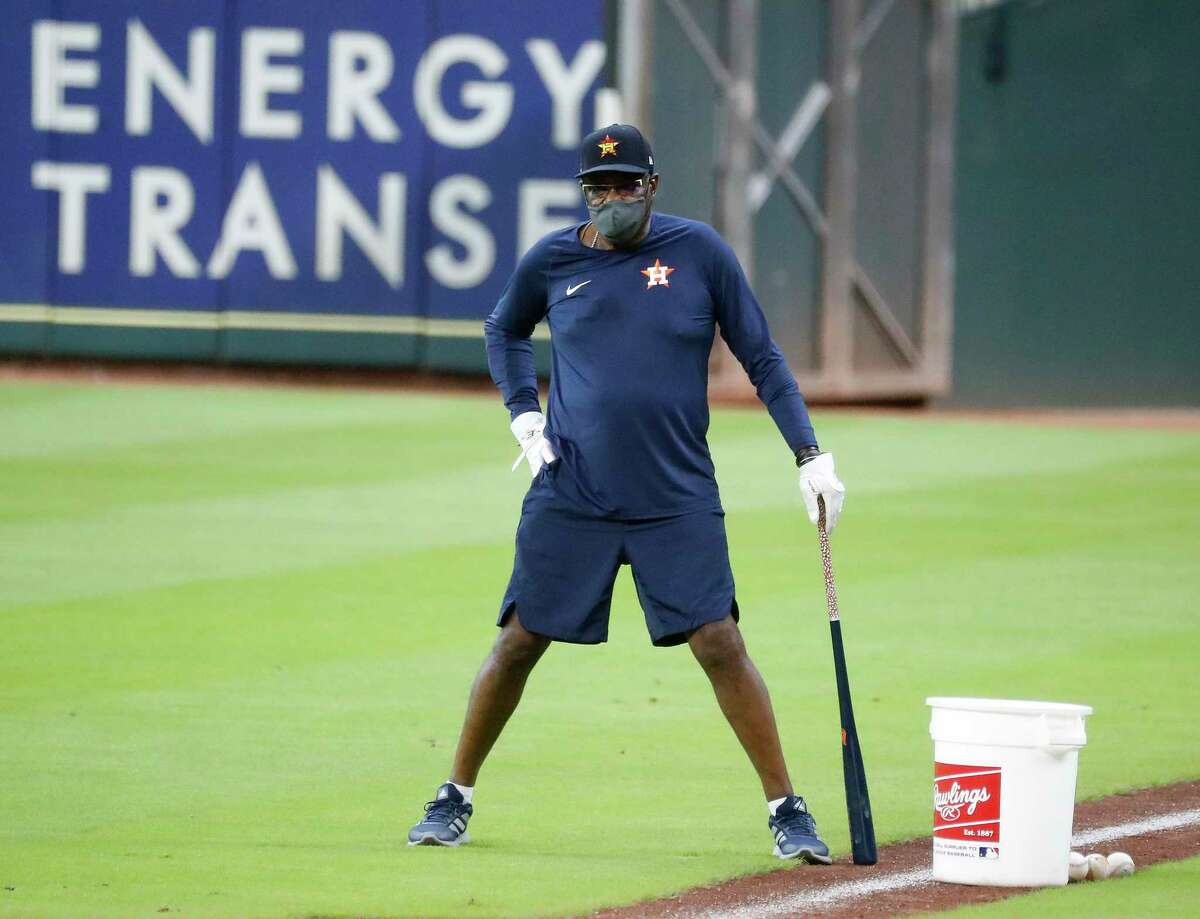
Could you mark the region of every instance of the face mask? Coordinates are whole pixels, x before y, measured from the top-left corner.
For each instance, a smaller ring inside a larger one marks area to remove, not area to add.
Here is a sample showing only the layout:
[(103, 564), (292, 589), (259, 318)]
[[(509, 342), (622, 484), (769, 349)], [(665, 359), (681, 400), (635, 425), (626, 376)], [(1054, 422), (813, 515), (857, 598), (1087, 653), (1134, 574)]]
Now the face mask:
[(641, 228), (649, 208), (649, 201), (626, 201), (612, 200), (598, 207), (588, 207), (589, 214), (601, 234), (615, 244), (620, 245), (630, 242), (636, 237)]

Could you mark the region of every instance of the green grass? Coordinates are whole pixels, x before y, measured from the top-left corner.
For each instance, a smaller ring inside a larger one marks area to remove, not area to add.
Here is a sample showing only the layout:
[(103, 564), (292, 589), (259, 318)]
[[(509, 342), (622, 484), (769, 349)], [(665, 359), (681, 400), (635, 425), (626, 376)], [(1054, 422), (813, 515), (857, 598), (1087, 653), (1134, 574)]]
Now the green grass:
[[(1161, 863), (1127, 878), (1099, 883), (1074, 884), (1067, 887), (1046, 890), (984, 905), (961, 908), (950, 913), (955, 919), (1006, 919), (1010, 917), (1047, 916), (1077, 916), (1092, 919), (1129, 919), (1133, 917), (1196, 917), (1200, 887), (1200, 858), (1193, 857), (1183, 861)], [(947, 916), (943, 913), (930, 915)]]
[[(1, 915), (132, 916), (167, 908), (193, 916), (498, 916), (576, 913), (775, 866), (758, 784), (688, 650), (650, 647), (627, 570), (618, 581), (609, 645), (552, 647), (531, 678), (524, 701), (481, 775), (469, 848), (407, 850), (403, 835), (448, 769), (470, 681), (494, 637), (494, 615), (511, 566), (513, 532), (526, 477), (506, 471), (515, 452), (498, 399), (265, 389), (7, 384), (0, 388), (0, 879)], [(881, 842), (929, 833), (931, 753), (925, 696), (939, 694), (1045, 698), (1095, 705), (1078, 777), (1081, 798), (1199, 775), (1192, 702), (1200, 693), (1194, 599), (1200, 592), (1200, 437), (1194, 433), (1026, 426), (1010, 423), (817, 413), (821, 442), (834, 450), (850, 495), (834, 545), (850, 664)], [(846, 850), (834, 689), (815, 536), (801, 513), (791, 460), (764, 411), (717, 410), (712, 429), (747, 645), (770, 685), (792, 771), (836, 851)]]

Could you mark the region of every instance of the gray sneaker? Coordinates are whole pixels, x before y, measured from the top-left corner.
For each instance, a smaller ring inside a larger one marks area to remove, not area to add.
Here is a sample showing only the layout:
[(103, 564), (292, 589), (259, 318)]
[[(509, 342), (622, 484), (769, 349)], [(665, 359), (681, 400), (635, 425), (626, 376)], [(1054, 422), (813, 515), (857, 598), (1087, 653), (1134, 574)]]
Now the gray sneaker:
[(820, 838), (813, 818), (809, 812), (803, 798), (792, 794), (778, 808), (775, 815), (769, 817), (768, 826), (775, 835), (776, 843), (773, 854), (780, 859), (800, 859), (810, 864), (831, 864), (832, 860), (827, 846)]
[(408, 846), (435, 845), (455, 847), (470, 842), (466, 829), (468, 820), (473, 813), (473, 805), (465, 803), (462, 795), (452, 783), (446, 783), (439, 787), (433, 800), (425, 804), (425, 817), (408, 832)]

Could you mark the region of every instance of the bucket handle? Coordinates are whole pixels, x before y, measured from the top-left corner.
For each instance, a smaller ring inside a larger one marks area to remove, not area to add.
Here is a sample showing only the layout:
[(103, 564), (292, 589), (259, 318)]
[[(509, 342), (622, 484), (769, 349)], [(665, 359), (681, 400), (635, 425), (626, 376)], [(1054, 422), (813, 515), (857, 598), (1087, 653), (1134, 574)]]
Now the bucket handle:
[(1083, 744), (1077, 743), (1053, 743), (1051, 733), (1046, 715), (1042, 713), (1037, 720), (1037, 728), (1038, 740), (1036, 747), (1043, 752), (1052, 756), (1060, 757), (1072, 751), (1080, 749)]
[(1044, 714), (1038, 716), (1037, 723), (1037, 747), (1047, 752), (1050, 752), (1051, 742), (1051, 735), (1047, 719)]
[[(1037, 750), (1050, 756), (1061, 757), (1086, 745), (1086, 737), (1082, 736), (1064, 743), (1054, 743), (1046, 715), (1042, 714), (1037, 717), (1033, 731), (1034, 735), (1032, 743), (1002, 743), (991, 742), (992, 746), (1011, 746)], [(935, 740), (950, 743), (979, 744), (977, 737), (958, 737), (943, 735), (933, 735)]]

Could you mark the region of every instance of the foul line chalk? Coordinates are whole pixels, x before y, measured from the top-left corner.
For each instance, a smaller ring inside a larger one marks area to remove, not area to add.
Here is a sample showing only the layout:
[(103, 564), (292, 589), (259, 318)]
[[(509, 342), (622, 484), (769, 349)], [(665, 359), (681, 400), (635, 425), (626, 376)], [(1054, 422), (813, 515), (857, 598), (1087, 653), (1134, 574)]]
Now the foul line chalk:
[[(921, 887), (933, 882), (932, 869), (922, 868), (832, 885), (819, 889), (778, 898), (749, 900), (742, 906), (725, 909), (688, 912), (688, 916), (697, 919), (751, 919), (789, 915), (819, 907), (833, 906), (874, 894)], [(1082, 847), (1109, 840), (1143, 835), (1200, 823), (1200, 808), (1086, 831), (1073, 835), (1072, 846)], [(819, 868), (812, 868), (813, 873), (819, 872)]]
[(1195, 809), (1092, 830), (1080, 832), (1072, 837), (1072, 846), (1082, 847), (1113, 839), (1143, 835), (1147, 833), (1172, 829), (1200, 822), (1200, 809)]
[(932, 871), (926, 867), (858, 881), (841, 883), (817, 890), (778, 899), (749, 901), (745, 906), (726, 910), (708, 911), (697, 914), (705, 919), (751, 919), (755, 917), (786, 916), (802, 910), (820, 906), (827, 906), (873, 894), (918, 887), (932, 882)]

